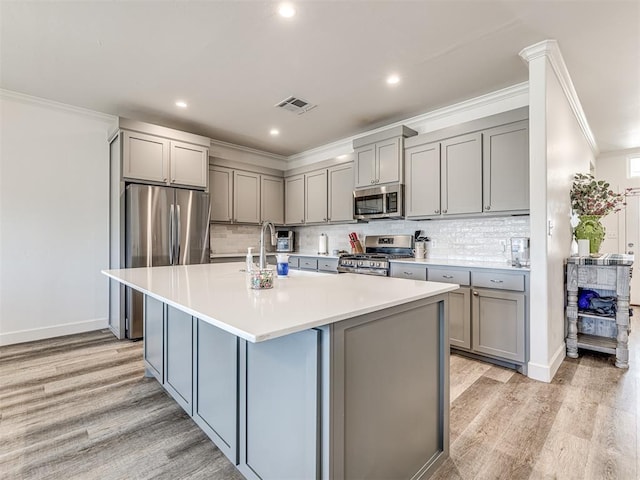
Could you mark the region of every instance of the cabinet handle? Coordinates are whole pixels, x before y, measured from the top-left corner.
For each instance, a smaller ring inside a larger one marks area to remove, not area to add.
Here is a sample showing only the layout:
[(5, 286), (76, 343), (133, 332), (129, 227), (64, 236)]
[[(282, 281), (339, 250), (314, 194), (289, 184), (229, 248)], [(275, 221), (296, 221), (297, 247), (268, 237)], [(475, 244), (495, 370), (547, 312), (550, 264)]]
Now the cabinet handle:
[(447, 213), (447, 209), (443, 209), (445, 210), (442, 210), (442, 213), (446, 214)]
[(374, 180), (372, 179), (370, 182), (370, 184), (374, 184)]
[(486, 205), (488, 206), (485, 206), (485, 210), (490, 210), (491, 206), (490, 205)]
[(433, 211), (435, 212), (433, 213), (439, 214), (440, 212), (441, 211), (437, 209)]
[(323, 221), (327, 221), (327, 218), (323, 218)]
[(490, 279), (492, 280), (489, 280), (493, 283), (495, 283), (499, 284), (503, 283), (503, 280)]
[(473, 291), (473, 295), (475, 296), (479, 296), (479, 293), (477, 291)]
[(302, 218), (301, 223), (304, 223), (304, 219), (303, 220)]
[(413, 272), (409, 272), (405, 271), (403, 273), (408, 276), (413, 276)]
[(442, 275), (442, 278), (448, 279), (452, 279), (455, 278), (451, 275)]

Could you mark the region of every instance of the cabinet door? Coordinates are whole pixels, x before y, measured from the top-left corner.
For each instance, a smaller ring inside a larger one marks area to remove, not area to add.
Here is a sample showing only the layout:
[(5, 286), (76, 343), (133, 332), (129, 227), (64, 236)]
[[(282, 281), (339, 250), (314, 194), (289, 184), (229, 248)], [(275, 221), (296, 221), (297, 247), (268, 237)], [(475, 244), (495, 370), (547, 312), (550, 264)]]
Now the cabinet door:
[(496, 212), (496, 211), (529, 210), (529, 172), (528, 121), (522, 121), (488, 130), (483, 133), (483, 183), (483, 203), (484, 211)]
[(471, 312), (470, 289), (467, 287), (462, 287), (457, 290), (449, 293), (449, 336), (450, 346), (462, 348), (467, 350), (471, 348)]
[(355, 150), (355, 187), (369, 187), (375, 183), (376, 177), (375, 145), (368, 145)]
[(305, 202), (305, 182), (304, 175), (296, 175), (285, 179), (285, 224), (289, 225), (304, 224)]
[(277, 225), (282, 225), (284, 222), (284, 178), (261, 176), (261, 222), (270, 221)]
[(170, 181), (171, 185), (182, 185), (186, 186), (206, 188), (207, 184), (208, 158), (208, 148), (186, 143), (171, 141), (170, 148), (170, 168), (171, 172)]
[(442, 167), (441, 178), (442, 198), (441, 205), (443, 214), (455, 214), (478, 213), (482, 212), (482, 161), (481, 134), (477, 133), (453, 138), (442, 142)]
[(177, 402), (192, 416), (193, 360), (193, 317), (184, 312), (173, 307), (167, 306), (165, 329), (165, 344), (166, 360), (165, 387)]
[(508, 360), (519, 362), (525, 362), (525, 295), (520, 293), (474, 288), (472, 302), (472, 340), (473, 350), (481, 353)]
[(232, 207), (233, 203), (233, 171), (222, 167), (211, 167), (209, 174), (209, 181), (211, 209), (211, 221), (216, 222), (228, 222), (232, 221), (233, 215)]
[(235, 170), (233, 175), (234, 181), (233, 195), (234, 221), (240, 223), (251, 223), (256, 224), (260, 223), (260, 175), (255, 173)]
[(321, 223), (327, 221), (327, 170), (321, 170), (305, 174), (305, 223)]
[(243, 412), (245, 423), (243, 430), (246, 434), (245, 451), (241, 453), (241, 471), (248, 478), (257, 478), (265, 480), (298, 479), (317, 479), (319, 443), (319, 331), (311, 329), (264, 342), (256, 343), (246, 342), (246, 390), (241, 401), (245, 402)]
[(234, 464), (238, 464), (237, 453), (238, 437), (237, 414), (238, 390), (238, 355), (239, 341), (238, 337), (211, 325), (197, 318), (196, 345), (197, 343), (196, 369), (197, 389), (195, 393), (194, 419), (203, 430), (216, 444), (220, 449)]
[(146, 295), (144, 297), (144, 330), (143, 334), (144, 350), (144, 359), (149, 370), (160, 383), (164, 384), (164, 350), (163, 340), (164, 336), (164, 303)]
[(400, 138), (395, 138), (381, 142), (375, 143), (377, 172), (376, 179), (376, 184), (395, 183), (402, 181), (402, 164), (401, 160), (402, 156), (401, 150), (402, 142)]
[(149, 135), (124, 131), (123, 173), (123, 177), (128, 179), (164, 183), (168, 182), (170, 150), (170, 144), (169, 140)]
[(406, 175), (406, 185), (405, 196), (407, 217), (419, 217), (435, 215), (439, 215), (441, 210), (440, 205), (441, 194), (440, 189), (440, 143), (431, 143), (410, 148), (405, 151)]
[(333, 167), (328, 170), (328, 221), (333, 222), (343, 222), (354, 221), (353, 212), (354, 164), (347, 164)]

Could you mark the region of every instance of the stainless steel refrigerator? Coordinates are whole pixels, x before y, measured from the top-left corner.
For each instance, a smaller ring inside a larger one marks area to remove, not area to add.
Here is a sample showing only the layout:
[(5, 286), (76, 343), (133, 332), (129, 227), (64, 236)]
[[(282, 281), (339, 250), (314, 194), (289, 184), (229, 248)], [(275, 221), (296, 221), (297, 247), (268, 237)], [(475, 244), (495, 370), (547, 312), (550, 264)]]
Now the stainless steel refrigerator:
[[(126, 268), (210, 263), (209, 233), (210, 205), (208, 194), (200, 191), (157, 186), (131, 184), (126, 187), (125, 208), (125, 264)], [(143, 338), (143, 294), (127, 287), (125, 295), (126, 337), (132, 339)]]

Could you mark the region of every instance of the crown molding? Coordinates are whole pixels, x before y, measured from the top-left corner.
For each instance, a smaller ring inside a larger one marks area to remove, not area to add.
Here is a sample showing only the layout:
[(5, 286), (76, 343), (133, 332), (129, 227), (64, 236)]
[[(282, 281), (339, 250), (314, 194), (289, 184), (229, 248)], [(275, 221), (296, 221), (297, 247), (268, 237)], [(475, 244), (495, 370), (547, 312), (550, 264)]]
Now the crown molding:
[(599, 155), (599, 150), (578, 96), (565, 63), (557, 41), (552, 39), (548, 39), (537, 43), (521, 50), (519, 56), (528, 64), (535, 60), (542, 58), (547, 58), (559, 82), (567, 100), (591, 149), (595, 156)]
[(213, 157), (243, 162), (256, 165), (263, 165), (280, 170), (285, 170), (288, 168), (287, 157), (280, 155), (256, 149), (214, 139), (210, 139), (210, 156)]
[[(483, 108), (497, 103), (519, 98), (523, 96), (528, 96), (528, 82), (524, 82), (435, 110), (428, 112), (352, 136), (287, 157), (289, 170), (319, 161), (334, 158), (340, 155), (348, 154), (353, 152), (352, 144), (354, 139), (384, 131), (390, 128), (403, 125), (416, 130), (420, 133), (425, 133), (421, 127), (426, 123), (431, 122), (452, 116), (462, 114)], [(513, 108), (523, 105), (517, 104)]]
[(118, 120), (117, 116), (108, 114), (63, 103), (39, 97), (4, 89), (0, 89), (0, 98), (5, 99), (14, 100), (23, 103), (37, 105), (45, 108), (72, 113), (111, 123), (117, 124)]

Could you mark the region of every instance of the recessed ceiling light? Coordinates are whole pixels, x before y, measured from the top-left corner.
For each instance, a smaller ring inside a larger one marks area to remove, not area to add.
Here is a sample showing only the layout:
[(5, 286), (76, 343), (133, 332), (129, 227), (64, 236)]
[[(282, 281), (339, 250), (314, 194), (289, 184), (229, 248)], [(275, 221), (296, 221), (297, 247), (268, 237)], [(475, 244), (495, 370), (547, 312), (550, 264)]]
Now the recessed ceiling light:
[(290, 18), (294, 16), (296, 12), (295, 9), (292, 4), (288, 3), (283, 3), (279, 5), (278, 10), (279, 15), (285, 18)]
[(181, 108), (185, 108), (187, 107), (187, 103), (183, 101), (179, 100), (181, 101), (176, 101), (175, 104), (176, 106)]
[(280, 132), (279, 131), (278, 129), (274, 128), (272, 128), (269, 133), (270, 133), (271, 136), (278, 136)]
[(386, 84), (393, 85), (398, 84), (400, 80), (400, 78), (398, 75), (394, 74), (391, 74), (393, 75), (388, 76), (386, 82), (388, 83)]

